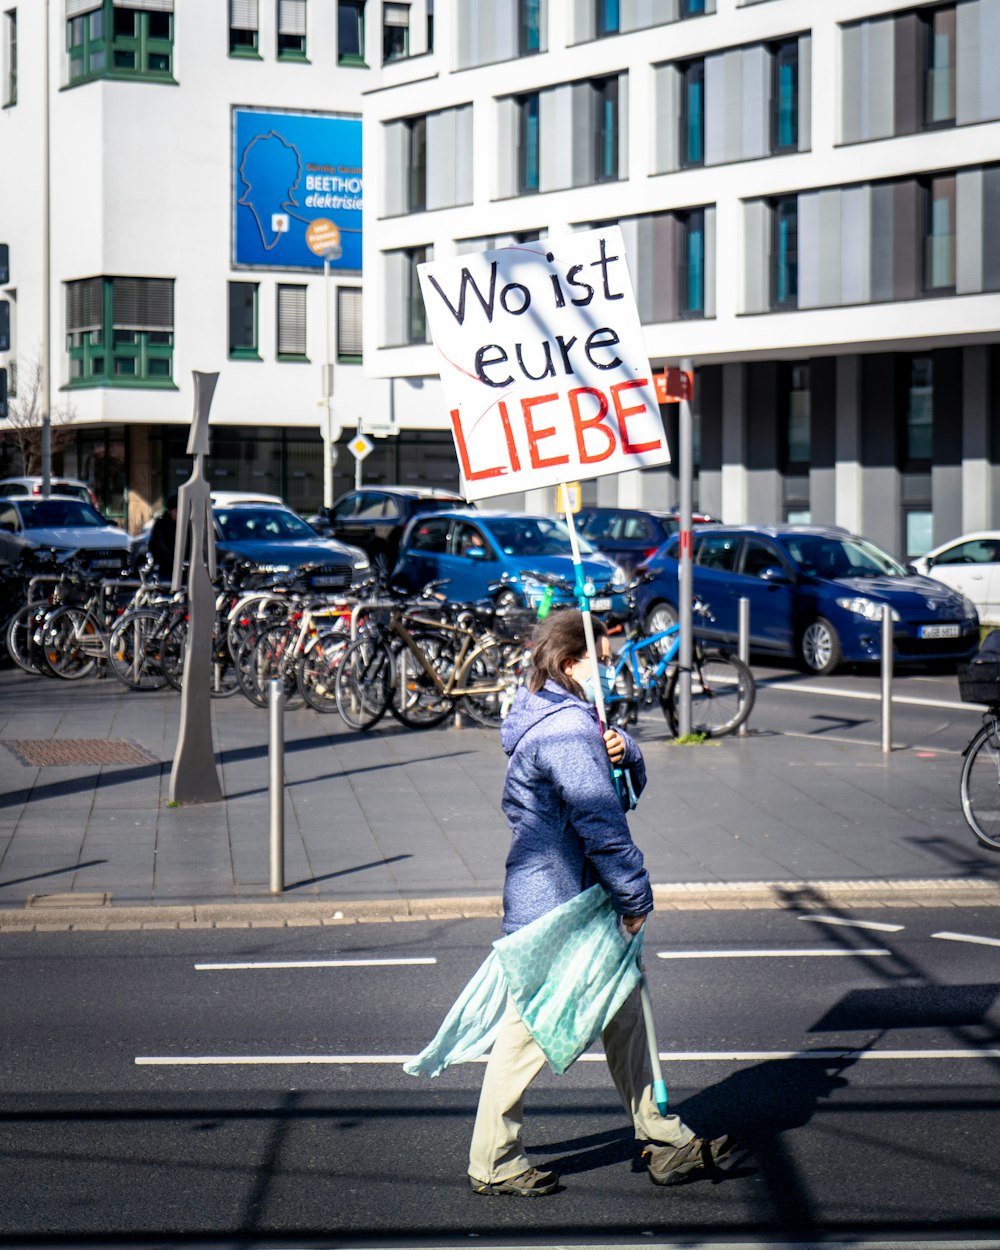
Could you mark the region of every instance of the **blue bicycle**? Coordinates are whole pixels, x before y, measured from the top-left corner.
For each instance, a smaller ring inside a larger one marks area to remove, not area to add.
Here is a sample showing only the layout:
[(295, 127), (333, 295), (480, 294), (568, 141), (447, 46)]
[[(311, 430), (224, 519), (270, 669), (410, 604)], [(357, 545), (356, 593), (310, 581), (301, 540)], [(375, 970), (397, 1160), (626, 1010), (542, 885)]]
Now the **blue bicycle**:
[[(615, 691), (606, 704), (609, 723), (624, 728), (637, 721), (640, 708), (658, 703), (662, 709), (673, 734), (678, 735), (679, 667), (677, 661), (680, 645), (679, 624), (643, 638), (635, 610), (635, 593), (641, 578), (629, 584), (624, 593), (630, 609), (626, 630), (626, 641), (615, 660)], [(692, 650), (691, 689), (691, 731), (712, 738), (731, 734), (745, 722), (753, 707), (756, 691), (753, 675), (747, 666), (734, 655), (721, 651), (707, 651), (696, 638)], [(694, 612), (706, 620), (714, 620), (707, 604), (695, 598)]]

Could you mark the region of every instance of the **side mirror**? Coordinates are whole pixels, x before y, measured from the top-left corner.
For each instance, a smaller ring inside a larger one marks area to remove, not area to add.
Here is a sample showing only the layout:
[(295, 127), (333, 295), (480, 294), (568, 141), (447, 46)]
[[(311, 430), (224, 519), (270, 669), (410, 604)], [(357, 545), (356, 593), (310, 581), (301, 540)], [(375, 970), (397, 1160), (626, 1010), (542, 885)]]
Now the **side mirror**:
[(0, 522), (0, 530), (12, 533), (16, 533), (16, 525), (12, 522)]
[[(904, 568), (907, 573), (911, 575), (920, 575), (919, 569), (911, 562), (904, 563)], [(926, 562), (928, 570), (933, 566), (934, 562), (930, 560)]]
[(791, 584), (791, 579), (783, 568), (779, 566), (769, 566), (762, 571), (760, 575), (760, 580), (777, 585), (787, 585)]

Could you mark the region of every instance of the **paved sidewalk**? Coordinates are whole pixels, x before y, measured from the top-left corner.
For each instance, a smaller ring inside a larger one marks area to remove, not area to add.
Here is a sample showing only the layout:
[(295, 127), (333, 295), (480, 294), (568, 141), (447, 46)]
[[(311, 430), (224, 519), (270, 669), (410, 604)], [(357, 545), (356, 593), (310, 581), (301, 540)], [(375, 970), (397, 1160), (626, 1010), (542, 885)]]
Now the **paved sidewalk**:
[[(0, 909), (23, 909), (32, 895), (109, 895), (114, 909), (154, 905), (226, 905), (255, 903), (270, 906), (341, 904), (352, 915), (413, 911), (414, 899), (496, 907), (509, 837), (499, 805), (505, 761), (496, 734), (475, 728), (407, 732), (389, 720), (368, 735), (351, 734), (336, 717), (300, 710), (286, 714), (286, 892), (274, 900), (268, 890), (267, 714), (238, 697), (213, 704), (215, 744), (227, 801), (209, 806), (170, 808), (166, 796), (180, 707), (174, 692), (130, 693), (112, 680), (63, 683), (7, 670), (0, 675)], [(767, 733), (688, 748), (673, 745), (653, 717), (640, 735), (651, 781), (631, 825), (656, 884), (704, 887), (709, 902), (723, 883), (949, 881), (961, 895), (962, 883), (1000, 883), (1000, 858), (979, 853), (958, 809), (958, 758), (897, 751), (887, 759), (869, 748)], [(154, 762), (126, 764), (28, 765), (9, 744), (66, 739), (125, 740), (140, 746)]]

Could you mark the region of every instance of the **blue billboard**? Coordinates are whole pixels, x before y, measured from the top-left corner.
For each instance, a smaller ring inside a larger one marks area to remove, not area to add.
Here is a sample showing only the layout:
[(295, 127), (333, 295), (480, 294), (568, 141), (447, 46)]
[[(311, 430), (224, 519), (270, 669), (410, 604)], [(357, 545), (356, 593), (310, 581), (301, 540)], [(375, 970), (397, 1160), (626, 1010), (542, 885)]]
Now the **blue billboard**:
[(331, 221), (340, 233), (340, 256), (331, 255), (331, 268), (359, 272), (362, 267), (362, 140), (360, 119), (311, 113), (263, 111), (234, 108), (233, 200), (234, 204), (233, 262), (236, 266), (279, 269), (322, 269), (323, 259), (308, 247), (305, 234), (313, 222)]

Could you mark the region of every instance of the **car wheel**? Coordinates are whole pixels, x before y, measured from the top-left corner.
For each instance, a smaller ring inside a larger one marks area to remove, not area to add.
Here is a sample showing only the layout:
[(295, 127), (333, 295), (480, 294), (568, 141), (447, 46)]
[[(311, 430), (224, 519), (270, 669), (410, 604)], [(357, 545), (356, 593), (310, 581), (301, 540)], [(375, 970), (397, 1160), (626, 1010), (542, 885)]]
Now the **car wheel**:
[(828, 675), (836, 670), (842, 659), (842, 650), (838, 634), (830, 622), (824, 618), (820, 617), (803, 628), (799, 642), (799, 656), (804, 668), (817, 675)]
[(667, 630), (677, 624), (678, 616), (673, 606), (665, 602), (658, 602), (648, 612), (645, 619), (645, 633), (649, 635)]

